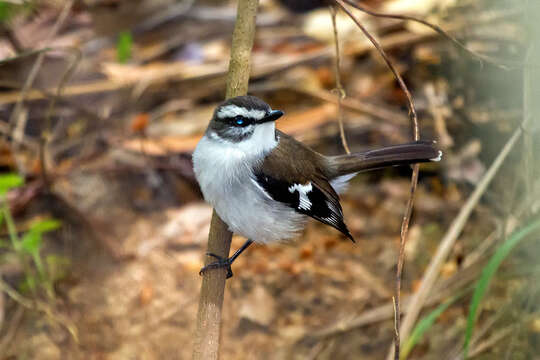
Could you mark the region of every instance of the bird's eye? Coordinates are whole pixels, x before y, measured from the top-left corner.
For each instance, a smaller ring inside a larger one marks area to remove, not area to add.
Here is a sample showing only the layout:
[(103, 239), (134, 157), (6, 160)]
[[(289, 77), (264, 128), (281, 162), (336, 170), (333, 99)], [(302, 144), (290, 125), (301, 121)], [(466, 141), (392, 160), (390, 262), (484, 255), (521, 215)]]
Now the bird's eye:
[(240, 125), (240, 126), (245, 124), (245, 119), (241, 116), (236, 116), (234, 122), (236, 125)]

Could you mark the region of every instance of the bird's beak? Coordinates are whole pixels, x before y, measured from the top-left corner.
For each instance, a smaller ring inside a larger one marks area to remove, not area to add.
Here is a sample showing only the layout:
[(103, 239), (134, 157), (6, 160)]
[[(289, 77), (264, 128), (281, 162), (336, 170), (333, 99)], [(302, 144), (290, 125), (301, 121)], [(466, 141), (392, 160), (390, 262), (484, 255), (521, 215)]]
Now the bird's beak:
[(279, 118), (285, 114), (282, 111), (278, 110), (272, 110), (267, 116), (261, 119), (258, 123), (264, 123), (272, 121), (276, 121)]

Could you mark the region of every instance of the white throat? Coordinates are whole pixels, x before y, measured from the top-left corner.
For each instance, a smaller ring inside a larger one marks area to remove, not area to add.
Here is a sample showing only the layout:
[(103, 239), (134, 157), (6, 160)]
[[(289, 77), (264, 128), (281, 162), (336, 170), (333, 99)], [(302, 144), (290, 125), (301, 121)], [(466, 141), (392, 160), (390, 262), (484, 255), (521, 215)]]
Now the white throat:
[(250, 125), (255, 127), (252, 135), (243, 140), (236, 142), (221, 138), (215, 131), (209, 131), (205, 136), (212, 144), (205, 144), (205, 147), (214, 148), (216, 158), (217, 157), (222, 157), (248, 160), (262, 158), (276, 147), (278, 143), (275, 132), (275, 122), (268, 122), (256, 125)]
[[(276, 139), (274, 122), (268, 122), (257, 126), (252, 135), (244, 140), (237, 142), (229, 141), (220, 137), (214, 132), (210, 131), (205, 134), (197, 146), (193, 154), (193, 164), (196, 177), (204, 192), (205, 187), (211, 188), (214, 185), (219, 185), (220, 181), (231, 182), (237, 181), (244, 182), (248, 179), (253, 177), (253, 170), (255, 166), (263, 161), (266, 155), (274, 149), (278, 143)], [(215, 192), (220, 192), (219, 186), (216, 187)], [(207, 193), (205, 197), (208, 201)]]
[(239, 142), (238, 145), (247, 152), (251, 152), (263, 155), (265, 155), (276, 147), (279, 141), (276, 138), (275, 126), (275, 122), (271, 121), (263, 124), (256, 125), (253, 135), (243, 141)]

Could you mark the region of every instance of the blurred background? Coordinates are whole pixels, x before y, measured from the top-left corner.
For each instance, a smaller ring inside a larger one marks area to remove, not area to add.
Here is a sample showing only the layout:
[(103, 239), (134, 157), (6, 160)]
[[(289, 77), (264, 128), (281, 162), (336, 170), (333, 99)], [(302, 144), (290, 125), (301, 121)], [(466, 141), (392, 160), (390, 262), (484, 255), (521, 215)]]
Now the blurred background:
[[(237, 1), (213, 0), (59, 0), (0, 1), (0, 359), (190, 359), (207, 236), (212, 209), (203, 201), (191, 168), (191, 154), (218, 103), (223, 100)], [(445, 152), (442, 162), (423, 165), (407, 245), (402, 297), (406, 313), (409, 299), (421, 285), (425, 273), (458, 214), (465, 212), (475, 187), (487, 176), (492, 180), (457, 233), (419, 318), (420, 323), (404, 348), (410, 359), (462, 359), (464, 342), (468, 342), (470, 359), (540, 359), (540, 303), (538, 219), (540, 192), (538, 153), (538, 66), (528, 66), (540, 51), (535, 0), (366, 0), (359, 3), (381, 12), (416, 15), (448, 31), (471, 50), (493, 61), (480, 61), (429, 28), (407, 21), (374, 17), (356, 10), (352, 11), (386, 49), (412, 92), (419, 115), (422, 139), (434, 139)], [(311, 220), (302, 236), (292, 243), (251, 247), (233, 266), (235, 276), (226, 283), (221, 358), (226, 359), (384, 359), (393, 339), (392, 299), (401, 223), (409, 193), (411, 168), (402, 166), (358, 175), (342, 198), (345, 220), (357, 242), (353, 244), (333, 229)], [(343, 153), (338, 124), (334, 37), (328, 1), (261, 0), (254, 48), (250, 92), (286, 113), (277, 127), (325, 154)], [(343, 11), (336, 18), (340, 44), (340, 76), (346, 96), (341, 105), (346, 136), (353, 152), (412, 140), (405, 97), (378, 53)], [(492, 177), (487, 172), (513, 133), (518, 136), (501, 168)], [(245, 240), (234, 236), (233, 249)], [(484, 294), (478, 294), (478, 284), (486, 284)]]

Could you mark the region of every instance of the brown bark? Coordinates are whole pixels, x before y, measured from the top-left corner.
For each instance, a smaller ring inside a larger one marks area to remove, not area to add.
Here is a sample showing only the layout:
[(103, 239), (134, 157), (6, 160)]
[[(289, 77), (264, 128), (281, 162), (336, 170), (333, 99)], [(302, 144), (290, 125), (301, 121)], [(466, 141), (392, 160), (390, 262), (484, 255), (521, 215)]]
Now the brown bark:
[[(197, 318), (197, 326), (192, 360), (218, 359), (221, 333), (221, 318), (226, 276), (226, 269), (218, 269), (205, 272), (203, 276)], [(239, 0), (237, 17), (233, 34), (231, 53), (227, 82), (226, 98), (247, 94), (250, 69), (250, 61), (255, 31), (255, 23), (258, 4), (258, 0)], [(208, 242), (208, 251), (225, 258), (229, 256), (232, 235), (227, 226), (214, 211), (211, 223)], [(214, 261), (216, 259), (208, 258), (207, 263)]]

